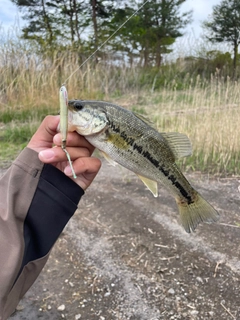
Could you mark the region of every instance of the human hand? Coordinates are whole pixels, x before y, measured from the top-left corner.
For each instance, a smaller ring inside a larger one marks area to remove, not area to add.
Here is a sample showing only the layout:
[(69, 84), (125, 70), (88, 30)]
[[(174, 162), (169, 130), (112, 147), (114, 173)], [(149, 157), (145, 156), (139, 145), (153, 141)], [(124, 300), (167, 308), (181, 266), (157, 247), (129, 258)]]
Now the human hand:
[(100, 160), (91, 156), (94, 150), (94, 147), (86, 141), (86, 139), (75, 132), (69, 132), (67, 139), (67, 151), (69, 152), (74, 170), (77, 176), (77, 179), (73, 179), (71, 169), (67, 160), (65, 152), (61, 149), (61, 134), (56, 131), (60, 120), (60, 116), (46, 116), (36, 132), (32, 137), (27, 147), (34, 150), (39, 153), (39, 159), (43, 162), (52, 164), (63, 172), (81, 187), (85, 190), (87, 189), (97, 174), (101, 166)]

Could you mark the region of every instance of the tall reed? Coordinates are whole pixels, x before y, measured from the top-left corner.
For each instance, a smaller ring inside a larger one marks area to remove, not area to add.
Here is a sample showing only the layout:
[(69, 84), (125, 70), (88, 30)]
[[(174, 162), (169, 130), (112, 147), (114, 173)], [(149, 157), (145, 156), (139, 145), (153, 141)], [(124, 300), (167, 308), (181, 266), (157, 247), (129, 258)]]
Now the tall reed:
[[(223, 79), (217, 71), (209, 81), (199, 76), (193, 78), (187, 73), (180, 79), (180, 74), (177, 66), (165, 68), (163, 77), (162, 69), (153, 72), (132, 66), (128, 66), (123, 63), (119, 64), (112, 64), (106, 61), (102, 61), (96, 65), (90, 62), (86, 64), (73, 75), (66, 84), (70, 98), (105, 100), (120, 104), (127, 108), (144, 113), (152, 119), (160, 131), (177, 131), (185, 133), (190, 137), (193, 147), (193, 156), (183, 160), (182, 164), (185, 169), (200, 170), (220, 174), (240, 175), (240, 140), (238, 136), (239, 132), (240, 99), (240, 83), (227, 78)], [(79, 66), (78, 54), (68, 51), (61, 53), (57, 52), (53, 59), (32, 54), (29, 48), (9, 43), (5, 46), (0, 47), (0, 122), (6, 124), (1, 127), (0, 140), (9, 141), (11, 149), (10, 134), (4, 136), (3, 132), (9, 124), (20, 126), (38, 124), (44, 115), (58, 112), (58, 91), (60, 86)], [(160, 80), (162, 85), (157, 87)], [(181, 85), (179, 91), (179, 80)]]

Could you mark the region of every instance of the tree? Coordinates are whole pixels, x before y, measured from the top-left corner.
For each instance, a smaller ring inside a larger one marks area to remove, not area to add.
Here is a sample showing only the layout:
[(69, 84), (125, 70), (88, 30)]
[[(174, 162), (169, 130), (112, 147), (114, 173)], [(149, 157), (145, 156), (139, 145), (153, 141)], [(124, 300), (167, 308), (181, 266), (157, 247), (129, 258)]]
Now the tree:
[(240, 43), (240, 0), (223, 0), (219, 5), (213, 6), (213, 12), (209, 21), (205, 21), (202, 26), (207, 30), (209, 34), (205, 36), (212, 42), (219, 43), (225, 42), (230, 43), (233, 47), (234, 56), (233, 59), (233, 63), (234, 75), (236, 70), (237, 62), (238, 50), (238, 46)]
[[(143, 28), (146, 24), (146, 31), (143, 37), (143, 50), (152, 52), (152, 57), (155, 61), (155, 64), (158, 68), (161, 64), (163, 54), (171, 52), (170, 46), (174, 43), (177, 38), (183, 35), (182, 29), (191, 21), (191, 17), (192, 13), (191, 11), (183, 13), (180, 13), (180, 6), (187, 0), (152, 0), (147, 3), (143, 8), (141, 19), (141, 23)], [(145, 65), (147, 65), (149, 58), (148, 54), (145, 54)], [(147, 48), (150, 44), (150, 50)]]
[(122, 20), (127, 18), (133, 14), (137, 9), (141, 9), (136, 14), (124, 27), (119, 36), (120, 38), (123, 36), (121, 43), (125, 43), (126, 38), (128, 42), (134, 44), (134, 50), (138, 50), (143, 61), (143, 65), (147, 66), (154, 63), (158, 68), (161, 64), (163, 54), (171, 52), (170, 46), (174, 43), (177, 38), (183, 35), (182, 30), (191, 20), (192, 11), (189, 11), (184, 13), (180, 13), (180, 6), (187, 0), (152, 0), (147, 2), (143, 0), (140, 1), (132, 0), (130, 2), (125, 4), (125, 8), (116, 10), (116, 11), (113, 23), (115, 29), (116, 27), (116, 22), (120, 23), (124, 22)]
[(57, 35), (57, 29), (56, 29), (54, 12), (49, 10), (49, 4), (46, 4), (44, 0), (11, 0), (24, 12), (23, 19), (24, 19), (29, 21), (28, 25), (22, 29), (23, 35), (21, 36), (25, 39), (35, 40), (41, 49), (44, 51), (54, 47), (55, 42)]
[[(130, 65), (133, 64), (135, 56), (139, 57), (140, 45), (140, 40), (142, 33), (139, 27), (139, 16), (135, 15), (133, 17), (134, 12), (138, 9), (135, 7), (130, 7), (124, 3), (124, 6), (119, 8), (115, 8), (114, 12), (113, 17), (109, 24), (109, 35), (113, 34), (122, 24), (121, 28), (118, 32), (109, 42), (113, 51), (120, 53), (123, 57), (124, 61), (127, 55)], [(132, 15), (132, 19), (128, 20), (131, 17)], [(127, 21), (129, 22), (125, 23)]]
[(87, 7), (87, 11), (91, 18), (93, 32), (93, 36), (94, 50), (96, 51), (99, 46), (100, 41), (104, 41), (104, 37), (106, 25), (108, 25), (109, 19), (112, 15), (113, 3), (115, 1), (93, 0), (89, 0), (89, 3)]
[[(183, 29), (190, 20), (191, 12), (180, 13), (180, 6), (187, 0), (149, 0), (147, 3), (146, 0), (38, 0), (10, 0), (26, 13), (24, 16), (28, 24), (23, 28), (23, 38), (36, 41), (41, 52), (45, 54), (53, 53), (58, 48), (60, 52), (63, 48), (72, 47), (80, 53), (79, 47), (85, 55), (93, 51), (121, 26), (124, 21), (129, 20), (108, 43), (107, 47), (108, 51), (113, 49), (118, 53), (123, 53), (128, 55), (131, 62), (136, 55), (138, 59), (144, 66), (153, 65), (160, 66), (162, 61), (162, 55), (171, 51), (170, 47), (178, 37), (183, 35), (181, 29)], [(81, 34), (85, 31), (85, 37)]]
[[(26, 26), (22, 29), (23, 33), (22, 37), (29, 40), (33, 40), (37, 43), (39, 48), (42, 53), (47, 53), (52, 52), (57, 48), (62, 50), (65, 47), (70, 47), (76, 49), (79, 53), (79, 49), (84, 46), (85, 53), (89, 50), (97, 49), (99, 44), (106, 33), (106, 29), (109, 29), (108, 24), (109, 18), (111, 17), (113, 4), (119, 3), (119, 1), (101, 0), (21, 0), (10, 0), (15, 3), (24, 14), (23, 17), (27, 22)], [(86, 31), (84, 35), (82, 35), (84, 31)]]
[(83, 29), (86, 25), (86, 23), (80, 22), (79, 19), (80, 12), (81, 12), (83, 8), (82, 3), (80, 3), (76, 0), (55, 0), (57, 4), (53, 4), (53, 1), (49, 3), (59, 11), (58, 16), (58, 26), (60, 23), (61, 29), (65, 31), (62, 35), (62, 39), (66, 41), (67, 40), (69, 39), (68, 31), (70, 30), (70, 36), (71, 46), (80, 46), (81, 40), (80, 34), (80, 30)]
[(10, 0), (15, 3), (24, 14), (23, 17), (27, 22), (26, 26), (22, 30), (22, 36), (24, 39), (33, 40), (38, 44), (40, 51), (46, 53), (53, 52), (55, 48), (60, 46), (64, 43), (65, 46), (71, 44), (71, 46), (80, 46), (80, 30), (86, 27), (86, 22), (80, 21), (79, 17), (82, 10), (82, 1), (74, 0), (53, 0), (49, 1), (43, 0)]

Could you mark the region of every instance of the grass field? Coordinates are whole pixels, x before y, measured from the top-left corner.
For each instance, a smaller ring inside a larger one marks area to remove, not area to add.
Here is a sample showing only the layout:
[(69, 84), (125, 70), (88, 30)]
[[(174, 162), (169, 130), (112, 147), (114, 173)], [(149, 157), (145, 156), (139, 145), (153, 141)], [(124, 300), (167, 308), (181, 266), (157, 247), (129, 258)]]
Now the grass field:
[[(181, 82), (181, 91), (175, 79), (168, 80), (159, 88), (155, 89), (155, 85), (161, 75), (161, 71), (153, 77), (146, 78), (143, 71), (137, 68), (118, 67), (100, 64), (94, 68), (90, 64), (86, 65), (72, 76), (67, 83), (69, 98), (106, 100), (120, 105), (136, 112), (144, 114), (152, 120), (159, 131), (169, 132), (174, 131), (185, 133), (190, 137), (193, 147), (193, 156), (183, 159), (181, 164), (185, 170), (198, 170), (212, 174), (227, 175), (240, 175), (240, 140), (238, 136), (239, 132), (240, 96), (240, 83), (227, 79), (223, 79), (217, 74), (207, 81), (198, 76), (191, 80), (189, 73)], [(3, 165), (13, 159), (25, 145), (45, 115), (59, 113), (58, 93), (60, 86), (78, 66), (77, 61), (74, 57), (57, 59), (52, 62), (48, 60), (42, 61), (40, 65), (33, 57), (28, 59), (18, 51), (15, 55), (14, 69), (12, 58), (6, 55), (6, 61), (0, 68), (0, 160)]]

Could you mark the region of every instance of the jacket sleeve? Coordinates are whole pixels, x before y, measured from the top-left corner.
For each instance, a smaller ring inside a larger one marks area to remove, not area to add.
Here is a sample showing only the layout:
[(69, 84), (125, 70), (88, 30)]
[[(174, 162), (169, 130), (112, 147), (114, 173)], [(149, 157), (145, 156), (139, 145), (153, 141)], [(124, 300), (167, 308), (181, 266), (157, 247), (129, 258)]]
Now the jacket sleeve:
[(41, 163), (36, 152), (26, 147), (12, 165), (0, 181), (0, 320), (4, 320), (8, 318), (15, 309), (19, 301), (34, 282), (46, 263), (51, 249), (57, 239), (65, 226), (77, 208), (78, 203), (84, 192), (77, 184), (67, 177), (59, 170), (53, 166)]

